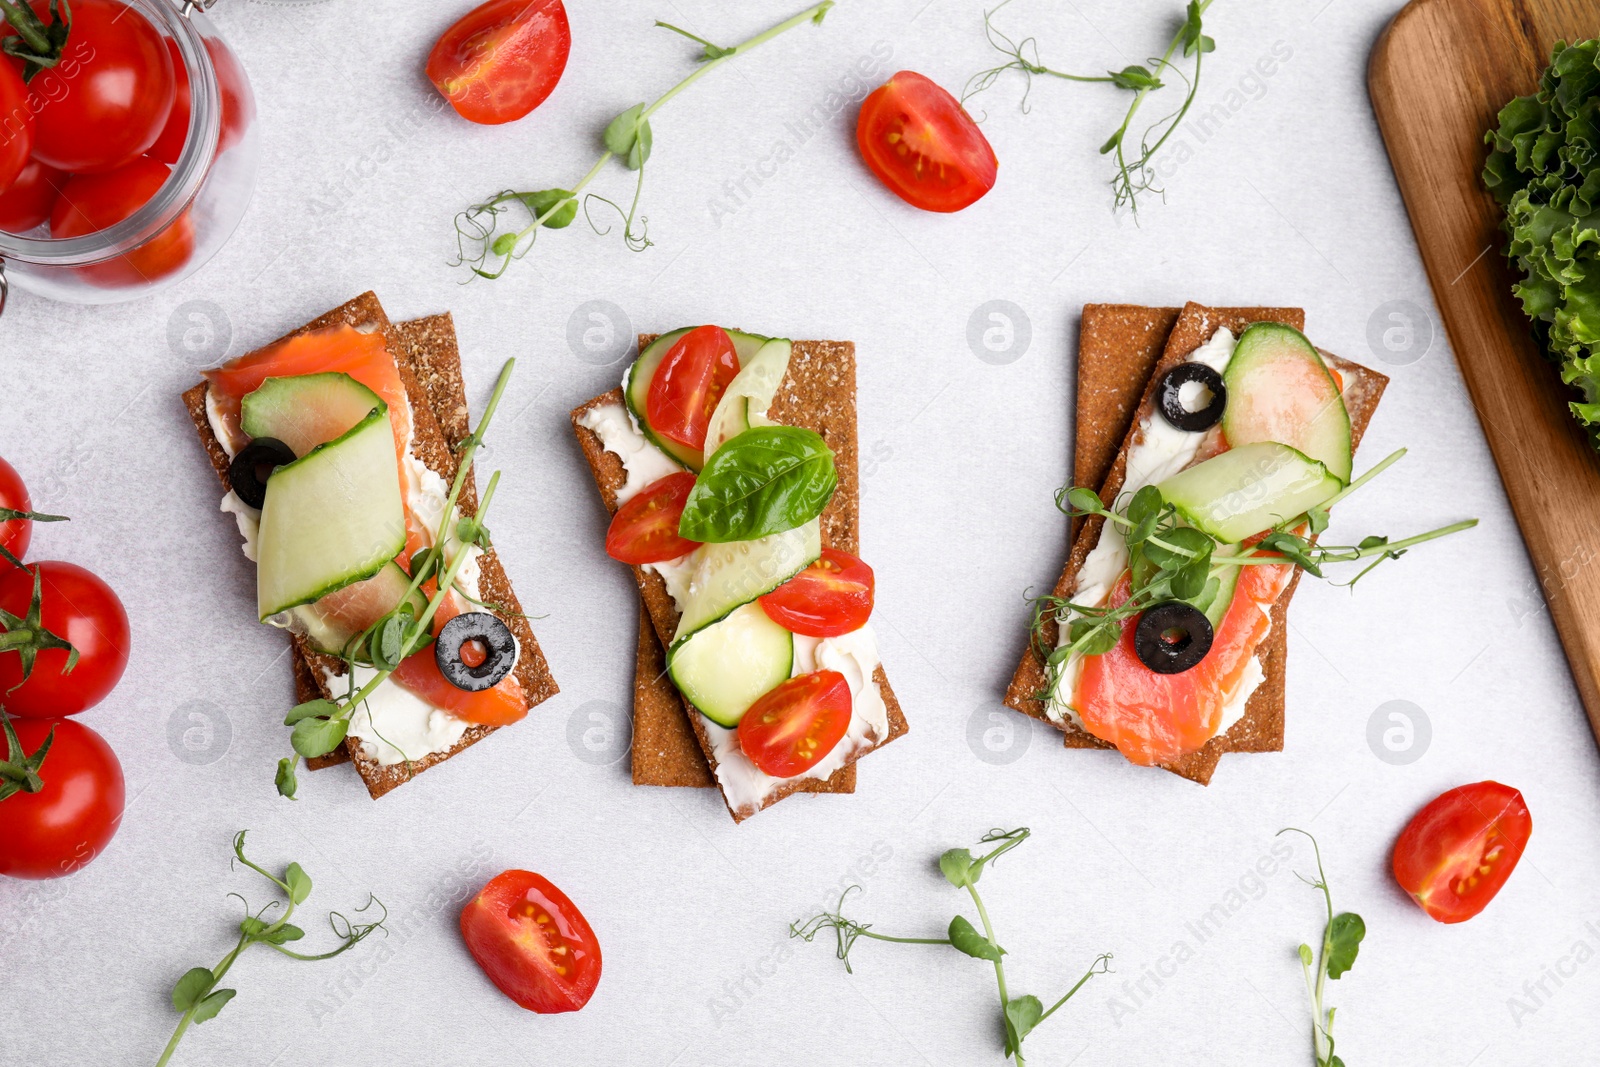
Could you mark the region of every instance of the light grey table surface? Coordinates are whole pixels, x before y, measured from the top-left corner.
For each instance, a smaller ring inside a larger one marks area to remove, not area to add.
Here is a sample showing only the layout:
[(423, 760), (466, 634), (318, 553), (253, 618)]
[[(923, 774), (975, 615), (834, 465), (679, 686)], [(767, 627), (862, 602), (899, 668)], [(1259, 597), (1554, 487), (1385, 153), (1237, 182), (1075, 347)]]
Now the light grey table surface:
[[(501, 281), (469, 283), (451, 266), (453, 213), (498, 188), (569, 185), (590, 166), (605, 120), (690, 70), (690, 45), (650, 25), (657, 16), (729, 40), (790, 14), (790, 4), (641, 0), (569, 4), (575, 44), (564, 82), (532, 118), (479, 129), (436, 107), (420, 68), (431, 41), (466, 4), (220, 2), (214, 17), (247, 64), (260, 103), (264, 158), (255, 199), (235, 238), (204, 270), (171, 291), (118, 307), (76, 308), (16, 295), (0, 326), (0, 451), (70, 523), (38, 530), (35, 557), (77, 560), (111, 580), (133, 616), (134, 658), (118, 691), (84, 718), (121, 754), (130, 806), (106, 854), (70, 880), (0, 883), (0, 1060), (53, 1065), (154, 1062), (175, 1021), (166, 992), (185, 968), (220, 958), (255, 876), (228, 869), (230, 835), (245, 827), (260, 861), (300, 861), (317, 881), (307, 916), (381, 897), (395, 931), (331, 963), (298, 964), (256, 949), (229, 975), (238, 999), (187, 1038), (175, 1063), (244, 1065), (444, 1063), (705, 1065), (1001, 1062), (990, 968), (947, 950), (861, 943), (851, 977), (826, 946), (790, 943), (785, 926), (858, 882), (852, 913), (889, 933), (934, 934), (964, 905), (932, 860), (994, 826), (1030, 825), (1035, 837), (983, 879), (1016, 990), (1053, 999), (1103, 950), (1115, 963), (1027, 1041), (1030, 1063), (1309, 1062), (1309, 1014), (1294, 947), (1322, 932), (1309, 846), (1266, 864), (1281, 826), (1318, 835), (1338, 908), (1360, 911), (1370, 930), (1355, 970), (1328, 988), (1348, 1064), (1573, 1063), (1589, 1052), (1599, 987), (1597, 752), (1436, 312), (1364, 89), (1366, 58), (1394, 0), (1215, 4), (1200, 109), (1169, 156), (1166, 201), (1148, 197), (1138, 223), (1112, 216), (1100, 143), (1120, 119), (1122, 97), (1109, 87), (1038, 83), (1025, 116), (1012, 79), (977, 104), (1002, 163), (993, 194), (952, 218), (914, 212), (881, 189), (853, 150), (855, 101), (892, 71), (912, 67), (953, 88), (990, 62), (977, 1), (844, 0), (820, 28), (804, 27), (705, 79), (659, 114), (643, 199), (654, 247), (639, 255), (578, 225), (548, 237)], [(1475, 515), (1479, 528), (1386, 565), (1353, 592), (1303, 580), (1291, 617), (1286, 750), (1224, 759), (1210, 788), (1059, 746), (1056, 734), (1000, 708), (1024, 636), (1024, 591), (1054, 580), (1067, 537), (1051, 493), (1069, 474), (1076, 319), (1084, 302), (1303, 305), (1315, 341), (1394, 377), (1360, 458), (1409, 447), (1406, 461), (1341, 509), (1330, 537), (1408, 532)], [(912, 733), (863, 764), (855, 797), (792, 800), (736, 828), (714, 793), (632, 787), (625, 756), (636, 599), (629, 576), (600, 551), (605, 522), (565, 413), (616, 382), (625, 365), (568, 342), (595, 300), (621, 308), (620, 335), (710, 320), (790, 337), (852, 338), (859, 346), (863, 553), (878, 573), (877, 632)], [(282, 636), (250, 621), (253, 576), (177, 396), (221, 347), (171, 345), (204, 311), (239, 354), (370, 287), (395, 318), (454, 311), (475, 406), (507, 357), (519, 363), (484, 462), (505, 472), (491, 527), (563, 691), (520, 724), (375, 804), (346, 769), (303, 775), (299, 802), (278, 800), (270, 784), (291, 692)], [(482, 979), (455, 929), (459, 902), (497, 870), (517, 866), (543, 871), (578, 901), (604, 942), (605, 978), (581, 1014), (541, 1018), (518, 1009)], [(1388, 850), (1411, 813), (1440, 790), (1490, 777), (1522, 788), (1537, 827), (1522, 865), (1486, 914), (1459, 928), (1430, 922), (1392, 882)], [(1086, 70), (1134, 62), (1165, 45), (1176, 2), (1016, 2), (1002, 24), (1038, 35), (1048, 63)], [(1021, 310), (1009, 350), (968, 340), (996, 299)], [(1418, 725), (1409, 753), (1368, 741), (1398, 707)], [(632, 175), (612, 168), (595, 188), (624, 200)], [(818, 104), (830, 118), (808, 135), (802, 120)]]

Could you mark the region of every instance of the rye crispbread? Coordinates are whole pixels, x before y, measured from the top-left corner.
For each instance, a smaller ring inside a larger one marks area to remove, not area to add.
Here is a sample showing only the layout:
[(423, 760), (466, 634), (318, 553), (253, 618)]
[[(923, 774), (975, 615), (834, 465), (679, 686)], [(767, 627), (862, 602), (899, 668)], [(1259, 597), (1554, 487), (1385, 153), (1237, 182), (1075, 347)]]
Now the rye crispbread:
[[(382, 331), (393, 355), (412, 407), (413, 455), (449, 483), (457, 471), (456, 448), (470, 430), (459, 355), (449, 314), (393, 325), (373, 293), (368, 292), (281, 338), (340, 324)], [(515, 672), (531, 708), (559, 691), (495, 550), (490, 549), (479, 559), (481, 599), (492, 606), (517, 637), (521, 651)], [(313, 770), (352, 760), (374, 800), (494, 732), (494, 727), (471, 725), (453, 748), (410, 762), (384, 766), (362, 755), (358, 738), (348, 737), (341, 750), (305, 762)], [(312, 651), (302, 639), (291, 637), (296, 701), (332, 696), (323, 673), (344, 674), (341, 660)], [(204, 382), (183, 394), (185, 405), (225, 491), (229, 488), (227, 453), (212, 433), (206, 411)], [(458, 503), (464, 515), (476, 513), (475, 483), (469, 471)]]
[[(1086, 305), (1080, 331), (1074, 485), (1101, 485), (1100, 497), (1109, 506), (1120, 494), (1128, 452), (1139, 433), (1139, 419), (1152, 411), (1158, 378), (1210, 338), (1220, 325), (1236, 334), (1253, 321), (1275, 321), (1303, 329), (1304, 315), (1300, 309), (1268, 308), (1211, 309), (1190, 302), (1181, 310), (1117, 305)], [(1241, 720), (1205, 747), (1163, 768), (1203, 785), (1208, 783), (1223, 752), (1281, 751), (1283, 745), (1287, 632), (1286, 612), (1299, 578), (1299, 570), (1273, 607), (1271, 632), (1258, 652), (1265, 676), (1248, 701)], [(1067, 748), (1115, 748), (1068, 722), (1052, 723), (1037, 696), (1047, 685), (1045, 666), (1030, 641), (1007, 691), (1006, 705), (1061, 728)], [(1352, 422), (1352, 447), (1358, 445), (1389, 379), (1381, 374), (1323, 351), (1324, 359), (1344, 378), (1344, 397)], [(1078, 525), (1066, 565), (1055, 588), (1056, 596), (1068, 595), (1085, 558), (1096, 543), (1103, 520), (1091, 518)], [(1058, 630), (1052, 619), (1044, 626), (1044, 641), (1053, 646)]]
[[(767, 414), (779, 423), (810, 428), (821, 435), (834, 454), (839, 484), (821, 520), (823, 545), (859, 554), (857, 455), (854, 346), (847, 342), (796, 341), (788, 372)], [(621, 389), (596, 397), (572, 411), (572, 424), (608, 513), (616, 512), (616, 494), (626, 479), (621, 460), (605, 450), (596, 434), (579, 424), (585, 413), (607, 404), (623, 402)], [(635, 578), (661, 648), (670, 642), (678, 622), (678, 612), (660, 576), (634, 567)], [(758, 808), (729, 809), (737, 822), (797, 792), (852, 791), (854, 759), (825, 784), (812, 779), (786, 784)], [(906, 733), (906, 720), (880, 666), (874, 676), (888, 710), (889, 736), (855, 759)], [(698, 712), (684, 700), (679, 711), (690, 724), (704, 760), (714, 770), (714, 753)], [(635, 747), (635, 773), (650, 778), (668, 778), (682, 772), (674, 765), (649, 766), (657, 754)], [(663, 708), (653, 700), (645, 705), (646, 714), (660, 714)], [(654, 335), (641, 335), (641, 348), (654, 339)]]

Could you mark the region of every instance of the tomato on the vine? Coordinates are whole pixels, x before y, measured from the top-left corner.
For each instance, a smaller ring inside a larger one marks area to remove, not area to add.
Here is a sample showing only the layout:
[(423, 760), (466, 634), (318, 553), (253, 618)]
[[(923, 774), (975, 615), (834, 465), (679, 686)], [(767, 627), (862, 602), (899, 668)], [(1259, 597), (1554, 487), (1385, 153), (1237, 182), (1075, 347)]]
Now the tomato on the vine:
[(901, 70), (868, 96), (861, 107), (856, 131), (858, 147), (869, 168), (892, 192), (919, 209), (937, 212), (952, 212), (964, 209), (985, 195), (996, 183), (998, 160), (981, 130), (952, 94), (921, 74)]
[[(73, 175), (67, 182), (51, 213), (51, 236), (59, 240), (101, 231), (128, 218), (155, 196), (168, 177), (171, 168), (150, 156), (142, 156), (111, 172)], [(183, 268), (194, 251), (194, 229), (187, 211), (163, 229), (139, 246), (112, 260), (79, 269), (84, 277), (98, 285), (117, 287), (162, 278)]]
[(540, 1013), (559, 1013), (580, 1010), (590, 999), (601, 977), (602, 959), (599, 941), (581, 912), (563, 892), (539, 874), (514, 868), (497, 875), (463, 909), (460, 919), (461, 932), (469, 950), (488, 978), (507, 996), (523, 1008)]
[(425, 74), (462, 117), (479, 124), (501, 124), (524, 117), (542, 103), (554, 89), (564, 72), (571, 46), (570, 26), (562, 0), (487, 0), (450, 27), (430, 51)]
[[(31, 500), (25, 485), (17, 471), (0, 457), (0, 512), (27, 513), (32, 511)], [(32, 519), (23, 517), (0, 520), (0, 546), (18, 559), (25, 558), (31, 539)], [(0, 574), (14, 569), (0, 557)]]
[(34, 136), (34, 118), (27, 105), (27, 89), (18, 70), (11, 62), (0, 58), (0, 193), (5, 193), (25, 168), (32, 152)]
[[(128, 618), (122, 603), (108, 585), (88, 570), (71, 563), (47, 561), (0, 573), (0, 611), (30, 625), (7, 625), (0, 636), (0, 703), (12, 714), (32, 718), (72, 715), (98, 704), (110, 693), (125, 671), (129, 655), (130, 635)], [(34, 648), (32, 668), (24, 681), (24, 648)], [(67, 670), (72, 652), (58, 644), (69, 643), (78, 660)]]
[(708, 324), (691, 330), (673, 344), (663, 358), (650, 382), (646, 402), (646, 419), (655, 433), (695, 450), (703, 449), (711, 418), (723, 394), (741, 368), (738, 355), (728, 331)]
[(698, 543), (679, 535), (679, 523), (688, 497), (695, 484), (695, 474), (680, 472), (660, 479), (644, 487), (617, 510), (608, 529), (605, 550), (613, 559), (633, 565), (662, 562), (677, 558), (698, 547)]
[[(229, 47), (218, 38), (205, 38), (205, 47), (210, 56), (220, 90), (220, 132), (217, 151), (219, 155), (241, 141), (254, 116), (254, 110), (245, 75), (237, 58)], [(169, 116), (159, 136), (147, 154), (171, 166), (178, 162), (187, 139), (191, 117), (191, 91), (187, 71), (175, 40), (167, 37), (166, 44), (174, 66), (175, 96)]]
[(775, 622), (794, 633), (821, 638), (834, 637), (855, 631), (868, 621), (874, 604), (874, 576), (871, 568), (858, 558), (843, 551), (826, 548), (818, 560), (772, 592), (760, 598), (761, 609)]
[(811, 769), (835, 748), (848, 731), (853, 712), (852, 697), (847, 679), (838, 671), (820, 670), (788, 679), (758, 699), (741, 717), (737, 731), (741, 750), (763, 773), (785, 779)]
[(1445, 923), (1460, 923), (1480, 913), (1500, 890), (1517, 865), (1531, 835), (1531, 817), (1520, 791), (1491, 780), (1450, 789), (1426, 805), (1402, 831), (1394, 847), (1392, 866), (1396, 880), (1433, 919)]
[[(23, 719), (9, 723), (20, 746), (8, 744), (8, 763), (15, 769), (26, 763), (41, 787), (35, 792), (0, 784), (0, 875), (31, 879), (54, 878), (74, 873), (100, 854), (116, 832), (125, 806), (125, 781), (116, 754), (98, 733), (72, 719)], [(53, 733), (53, 739), (43, 759), (37, 759), (38, 750)]]
[(16, 234), (26, 233), (48, 220), (60, 190), (67, 180), (67, 175), (36, 160), (30, 160), (0, 196), (0, 231)]

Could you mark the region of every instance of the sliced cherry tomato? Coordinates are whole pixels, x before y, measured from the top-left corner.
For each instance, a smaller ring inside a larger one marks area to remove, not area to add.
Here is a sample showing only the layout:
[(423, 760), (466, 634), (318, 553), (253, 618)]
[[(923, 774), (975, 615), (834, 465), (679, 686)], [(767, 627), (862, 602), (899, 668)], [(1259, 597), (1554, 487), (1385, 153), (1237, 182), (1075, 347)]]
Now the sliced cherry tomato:
[(635, 565), (664, 562), (694, 550), (700, 543), (679, 536), (679, 522), (688, 497), (695, 483), (695, 475), (688, 471), (667, 476), (643, 488), (617, 510), (608, 529), (606, 540), (606, 554), (619, 561)]
[(37, 792), (19, 791), (0, 801), (0, 875), (31, 879), (54, 878), (74, 873), (99, 855), (117, 831), (124, 810), (125, 784), (122, 768), (112, 749), (98, 733), (72, 719), (13, 719), (12, 724), (24, 757), (32, 757), (54, 730), (53, 742), (35, 771), (43, 787)]
[(822, 638), (839, 636), (857, 630), (867, 622), (874, 604), (874, 576), (870, 567), (852, 554), (827, 547), (818, 560), (774, 591), (760, 598), (760, 604), (770, 619), (794, 633)]
[[(30, 106), (35, 114), (34, 157), (56, 169), (76, 173), (107, 171), (121, 167), (147, 151), (165, 127), (175, 96), (173, 62), (161, 35), (140, 11), (119, 0), (75, 0), (70, 4), (70, 21), (56, 67), (39, 71), (28, 83)], [(50, 21), (49, 0), (33, 0), (32, 9), (44, 23)]]
[(34, 118), (27, 105), (27, 89), (16, 66), (8, 60), (0, 60), (0, 193), (6, 192), (28, 163), (34, 142)]
[(16, 234), (26, 233), (48, 220), (60, 190), (69, 176), (36, 160), (30, 160), (7, 189), (0, 193), (0, 231)]
[(37, 651), (30, 675), (23, 680), (22, 653), (6, 643), (23, 628), (12, 627), (9, 634), (0, 633), (0, 704), (13, 715), (37, 718), (77, 714), (101, 702), (118, 683), (127, 665), (130, 643), (129, 621), (123, 605), (111, 588), (89, 571), (69, 562), (30, 563), (26, 569), (10, 568), (0, 575), (0, 609), (26, 621), (32, 617), (36, 571), (39, 576), (39, 608), (37, 626), (72, 645), (79, 657), (75, 666), (67, 672), (68, 650), (47, 646)]
[(858, 117), (857, 145), (870, 170), (895, 194), (919, 209), (938, 212), (956, 212), (976, 202), (995, 185), (998, 159), (980, 129), (951, 94), (921, 74), (901, 70), (865, 99)]
[[(31, 500), (25, 485), (17, 471), (0, 457), (0, 509), (15, 512), (32, 512)], [(0, 546), (18, 559), (24, 559), (31, 540), (32, 520), (27, 518), (14, 518), (0, 521)], [(5, 573), (14, 568), (0, 556), (0, 573)], [(5, 700), (0, 696), (0, 705)]]
[(562, 891), (537, 873), (514, 869), (497, 874), (461, 912), (461, 932), (469, 950), (485, 974), (503, 993), (523, 1008), (543, 1014), (577, 1011), (589, 1001), (601, 977), (602, 959), (599, 941), (581, 912)]
[(744, 714), (737, 726), (740, 748), (760, 770), (773, 777), (786, 778), (808, 771), (830, 753), (847, 733), (854, 707), (847, 679), (837, 671), (821, 670), (788, 679), (758, 699)]
[[(219, 38), (205, 38), (205, 46), (211, 58), (221, 92), (221, 129), (217, 151), (219, 155), (241, 141), (254, 116), (253, 101), (244, 72), (236, 56)], [(191, 92), (186, 68), (174, 39), (166, 38), (165, 42), (173, 63), (175, 84), (175, 97), (167, 122), (147, 154), (169, 165), (175, 165), (180, 157), (187, 138), (191, 117)]]
[(730, 336), (723, 328), (707, 325), (692, 330), (677, 341), (662, 359), (650, 383), (646, 404), (646, 417), (652, 431), (695, 450), (703, 449), (711, 417), (728, 385), (740, 370), (740, 361)]
[(439, 670), (434, 648), (429, 646), (401, 661), (392, 675), (393, 680), (435, 708), (441, 709), (462, 720), (480, 725), (502, 726), (521, 721), (528, 713), (527, 699), (515, 673), (509, 674), (493, 687), (479, 691), (467, 691), (452, 685)]
[(499, 124), (522, 118), (542, 103), (555, 88), (565, 69), (571, 45), (570, 27), (562, 0), (489, 0), (452, 25), (434, 46), (427, 61), (426, 75), (461, 116), (479, 124)]
[(1396, 880), (1434, 920), (1455, 924), (1476, 916), (1491, 901), (1515, 869), (1533, 830), (1530, 813), (1519, 791), (1491, 780), (1450, 789), (1425, 806), (1402, 831), (1394, 847), (1392, 865)]
[[(167, 165), (148, 156), (140, 156), (122, 168), (104, 173), (74, 174), (67, 182), (51, 213), (51, 237), (59, 239), (77, 237), (103, 230), (131, 216), (157, 193), (171, 172)], [(194, 230), (187, 211), (154, 236), (117, 259), (80, 268), (83, 277), (104, 287), (130, 286), (162, 278), (183, 268), (194, 251)]]

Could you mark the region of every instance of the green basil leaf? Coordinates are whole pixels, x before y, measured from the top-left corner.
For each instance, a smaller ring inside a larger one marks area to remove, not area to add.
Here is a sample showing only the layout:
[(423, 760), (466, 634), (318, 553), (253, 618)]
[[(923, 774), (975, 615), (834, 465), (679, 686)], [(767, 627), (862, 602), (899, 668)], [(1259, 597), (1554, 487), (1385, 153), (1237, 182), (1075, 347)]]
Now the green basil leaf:
[(304, 758), (311, 758), (328, 754), (344, 740), (348, 726), (345, 719), (329, 719), (309, 718), (296, 723), (291, 734), (291, 744), (295, 751)]
[(566, 228), (575, 218), (578, 207), (577, 201), (568, 190), (556, 188), (521, 194), (517, 194), (535, 220), (560, 203), (565, 202), (542, 224), (546, 228), (555, 229)]
[(198, 1024), (209, 1020), (217, 1015), (222, 1009), (236, 994), (236, 990), (229, 988), (225, 988), (216, 991), (207, 996), (196, 1008), (192, 1018), (194, 1023)]
[(1005, 954), (1003, 949), (991, 942), (974, 928), (972, 924), (963, 916), (957, 915), (951, 921), (948, 928), (948, 936), (953, 947), (972, 957), (993, 962)]
[(800, 527), (820, 515), (831, 499), (838, 482), (833, 453), (815, 431), (791, 426), (768, 426), (747, 430), (724, 443), (706, 463), (689, 495), (680, 520), (680, 535), (703, 544), (752, 540)]
[(297, 705), (287, 714), (284, 720), (284, 725), (292, 726), (304, 719), (315, 717), (328, 718), (338, 713), (338, 705), (326, 699), (315, 699)]
[(1036, 996), (1024, 995), (1011, 999), (1007, 1004), (1004, 1012), (1007, 1036), (1006, 1051), (1008, 1055), (1014, 1055), (1025, 1038), (1036, 1026), (1042, 1018), (1043, 1012), (1042, 1004)]
[(1329, 925), (1330, 950), (1327, 962), (1328, 978), (1337, 979), (1352, 968), (1359, 950), (1359, 945), (1366, 932), (1364, 921), (1356, 913), (1342, 913), (1335, 916)]
[(297, 862), (291, 862), (286, 869), (284, 881), (288, 885), (292, 901), (296, 904), (303, 903), (311, 891), (312, 883), (309, 876)]
[(176, 1011), (185, 1012), (196, 1005), (215, 981), (212, 971), (204, 967), (195, 967), (186, 972), (176, 983), (171, 994), (171, 1001)]

